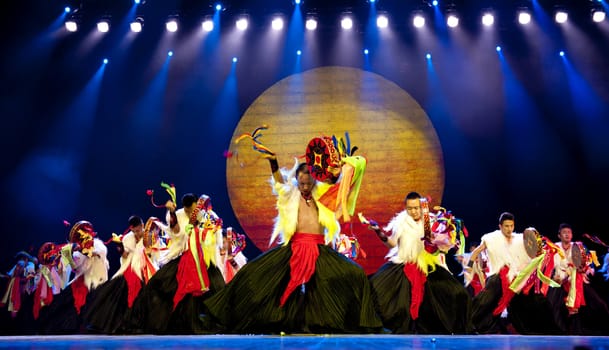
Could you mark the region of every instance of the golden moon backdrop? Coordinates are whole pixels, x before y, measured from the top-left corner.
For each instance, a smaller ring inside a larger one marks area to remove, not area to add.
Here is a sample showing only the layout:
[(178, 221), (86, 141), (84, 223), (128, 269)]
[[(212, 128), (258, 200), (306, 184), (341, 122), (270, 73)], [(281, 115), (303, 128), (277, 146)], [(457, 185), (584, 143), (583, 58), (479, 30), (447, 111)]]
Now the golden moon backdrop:
[[(332, 66), (317, 68), (289, 76), (276, 83), (260, 95), (245, 112), (234, 131), (232, 140), (244, 133), (249, 133), (265, 123), (269, 128), (262, 131), (261, 142), (276, 153), (281, 167), (292, 168), (296, 157), (303, 156), (309, 140), (322, 135), (344, 137), (345, 132), (349, 133), (352, 146), (359, 147), (355, 154), (365, 156), (368, 162), (356, 208), (357, 212), (384, 225), (398, 212), (402, 210), (404, 197), (411, 190), (432, 198), (432, 205), (440, 205), (444, 188), (445, 174), (441, 146), (435, 130), (425, 111), (408, 93), (392, 82), (377, 74), (354, 68)], [(253, 150), (250, 142), (242, 141), (231, 146), (234, 156), (227, 160), (227, 183), (229, 198), (236, 217), (244, 231), (261, 251), (267, 250), (276, 212), (270, 181), (271, 174), (269, 163)], [(372, 231), (366, 231), (355, 215), (352, 219), (353, 225), (344, 225), (353, 229), (349, 234), (355, 235), (367, 255), (366, 259), (358, 260), (369, 272), (380, 266), (387, 251)]]

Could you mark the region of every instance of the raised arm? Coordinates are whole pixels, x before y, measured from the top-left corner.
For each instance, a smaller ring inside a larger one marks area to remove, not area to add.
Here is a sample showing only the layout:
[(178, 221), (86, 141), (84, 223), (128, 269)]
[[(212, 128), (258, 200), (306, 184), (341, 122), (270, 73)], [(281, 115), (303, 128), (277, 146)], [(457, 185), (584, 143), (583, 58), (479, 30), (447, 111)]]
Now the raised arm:
[(168, 219), (168, 223), (170, 228), (172, 232), (176, 234), (180, 232), (180, 228), (175, 211), (176, 211), (177, 206), (176, 205), (173, 201), (169, 200), (168, 200), (165, 205), (168, 211), (167, 215)]
[(475, 261), (477, 261), (479, 255), (485, 250), (486, 250), (486, 246), (484, 242), (484, 240), (478, 247), (474, 249), (474, 250), (471, 254), (470, 259), (468, 263), (468, 267), (472, 267)]
[(285, 181), (280, 171), (279, 170), (279, 166), (277, 160), (276, 155), (272, 154), (268, 154), (264, 156), (264, 157), (269, 160), (270, 165), (271, 167), (272, 175), (274, 179), (277, 183), (285, 183)]

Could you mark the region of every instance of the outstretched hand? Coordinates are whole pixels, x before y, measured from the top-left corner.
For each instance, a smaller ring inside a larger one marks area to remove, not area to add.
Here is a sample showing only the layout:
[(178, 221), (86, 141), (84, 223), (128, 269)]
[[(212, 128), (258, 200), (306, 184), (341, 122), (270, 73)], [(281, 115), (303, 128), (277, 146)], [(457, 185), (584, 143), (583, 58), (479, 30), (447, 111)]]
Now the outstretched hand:
[(380, 230), (380, 227), (376, 221), (370, 219), (368, 228), (375, 231), (378, 230)]
[(365, 217), (364, 216), (360, 211), (358, 214), (358, 217), (361, 223), (369, 226), (368, 227), (368, 228), (375, 231), (380, 230), (380, 226), (378, 224), (375, 220), (370, 220)]

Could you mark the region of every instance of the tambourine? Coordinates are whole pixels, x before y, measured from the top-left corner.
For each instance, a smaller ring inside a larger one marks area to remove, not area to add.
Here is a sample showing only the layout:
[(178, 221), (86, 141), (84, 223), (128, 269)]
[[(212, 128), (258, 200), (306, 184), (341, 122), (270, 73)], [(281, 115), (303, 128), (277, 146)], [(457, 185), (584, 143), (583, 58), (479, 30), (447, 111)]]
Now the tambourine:
[(147, 221), (144, 227), (143, 244), (146, 248), (154, 247), (159, 240), (161, 228), (156, 223), (160, 220), (155, 217), (150, 217)]
[(536, 229), (532, 228), (526, 228), (523, 233), (523, 239), (524, 247), (528, 256), (532, 259), (542, 254), (542, 238), (540, 234)]
[(88, 221), (82, 220), (73, 225), (72, 229), (71, 229), (69, 234), (69, 238), (68, 238), (71, 243), (80, 243), (84, 240), (87, 240), (96, 235), (95, 234), (92, 224)]
[(571, 257), (573, 264), (578, 271), (583, 271), (588, 263), (588, 252), (582, 242), (572, 242), (571, 253)]
[(325, 181), (330, 179), (334, 176), (329, 170), (330, 167), (340, 167), (340, 154), (331, 137), (324, 136), (311, 139), (307, 146), (305, 155), (306, 157), (306, 163), (312, 176), (319, 181)]
[(84, 254), (91, 256), (93, 252), (93, 247), (94, 243), (93, 239), (96, 234), (91, 223), (87, 221), (83, 220), (78, 222), (74, 225), (70, 231), (69, 236), (69, 241), (72, 243), (76, 243), (80, 246), (80, 251)]
[(55, 243), (51, 242), (46, 242), (39, 248), (38, 255), (38, 260), (40, 264), (45, 265), (56, 265), (59, 261), (61, 257), (60, 251)]

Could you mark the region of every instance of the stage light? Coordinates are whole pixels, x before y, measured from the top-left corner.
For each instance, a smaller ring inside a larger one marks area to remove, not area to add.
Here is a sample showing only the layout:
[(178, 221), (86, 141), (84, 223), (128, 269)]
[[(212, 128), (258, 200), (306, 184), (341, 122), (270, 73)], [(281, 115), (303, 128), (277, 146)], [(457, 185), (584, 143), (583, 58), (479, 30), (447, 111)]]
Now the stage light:
[(202, 30), (206, 32), (210, 32), (214, 29), (214, 25), (213, 20), (209, 19), (202, 21)]
[(592, 14), (592, 18), (594, 22), (599, 23), (605, 20), (606, 14), (605, 12), (599, 9), (595, 9)]
[(249, 25), (247, 18), (241, 18), (236, 21), (236, 28), (241, 31), (245, 31), (248, 27), (248, 23)]
[(296, 0), (293, 2), (297, 5), (300, 5), (301, 4), (301, 0)]
[(418, 14), (414, 16), (413, 21), (413, 25), (417, 28), (422, 28), (425, 24), (425, 19), (422, 15)]
[(369, 54), (369, 50), (368, 49), (364, 49), (364, 54), (367, 55)]
[(447, 18), (447, 25), (452, 28), (454, 28), (458, 26), (459, 22), (459, 18), (454, 14), (450, 14)]
[(301, 50), (297, 50), (296, 54), (299, 56), (303, 53), (302, 52)]
[(141, 3), (141, 0), (134, 0), (134, 3), (137, 5)]
[(352, 29), (353, 25), (353, 22), (351, 18), (346, 16), (342, 18), (341, 23), (341, 27), (346, 30), (348, 30)]
[(67, 31), (72, 32), (76, 32), (78, 29), (78, 25), (76, 21), (74, 20), (69, 20), (65, 22), (65, 27)]
[(494, 23), (494, 17), (492, 13), (488, 12), (482, 16), (482, 24), (485, 26), (492, 26)]
[(273, 30), (279, 31), (279, 30), (283, 29), (284, 23), (282, 18), (280, 17), (275, 17), (272, 21), (271, 25)]
[(438, 1), (437, 0), (433, 0), (432, 3), (433, 6), (438, 6)]
[(219, 3), (218, 2), (215, 6), (215, 10), (217, 11), (221, 11), (223, 8), (223, 6)]
[(531, 19), (531, 15), (528, 11), (524, 10), (521, 10), (518, 15), (518, 19), (519, 23), (525, 25), (530, 23)]
[(130, 28), (132, 32), (137, 33), (141, 32), (143, 27), (143, 18), (141, 17), (139, 17), (134, 20), (134, 21), (130, 23)]
[(425, 57), (426, 57), (427, 60), (430, 60), (431, 58), (431, 54), (429, 53), (427, 53)]
[(306, 20), (306, 24), (305, 25), (307, 30), (312, 31), (316, 29), (317, 27), (317, 21), (314, 19), (310, 18)]
[(388, 26), (389, 21), (387, 16), (383, 14), (382, 14), (378, 16), (377, 17), (376, 23), (378, 28), (387, 28)]
[(67, 13), (69, 13), (71, 10), (71, 8), (67, 6), (64, 8), (64, 12)]
[(103, 59), (103, 64), (108, 64), (109, 60), (106, 58)]
[(496, 50), (497, 52), (501, 52), (502, 50), (501, 46), (496, 46)]
[(555, 17), (555, 21), (558, 23), (564, 23), (568, 20), (568, 16), (567, 12), (560, 10), (556, 12)]
[(169, 51), (168, 54), (169, 57), (172, 57), (173, 55), (173, 51)]
[(109, 20), (105, 19), (101, 19), (97, 24), (97, 30), (102, 33), (106, 33), (109, 31), (110, 25)]
[(236, 63), (238, 61), (237, 57), (233, 57), (232, 60), (233, 63)]
[(178, 24), (177, 19), (173, 18), (170, 18), (166, 23), (166, 30), (173, 33), (174, 31), (175, 33), (178, 29)]
[(564, 51), (560, 51), (559, 54), (559, 56), (563, 57), (565, 54), (565, 52)]

